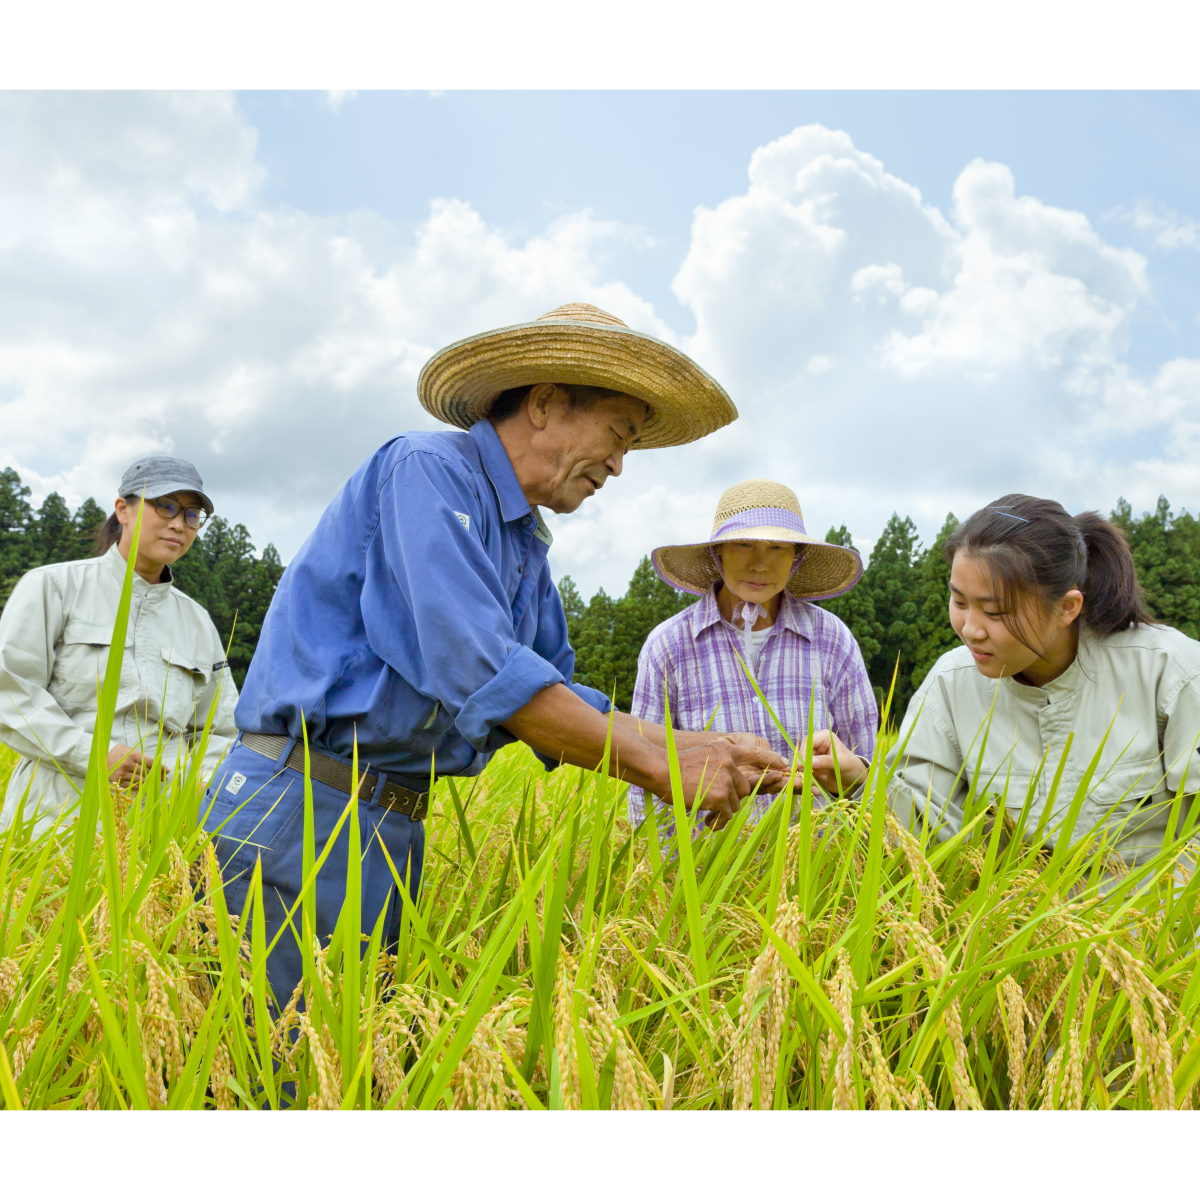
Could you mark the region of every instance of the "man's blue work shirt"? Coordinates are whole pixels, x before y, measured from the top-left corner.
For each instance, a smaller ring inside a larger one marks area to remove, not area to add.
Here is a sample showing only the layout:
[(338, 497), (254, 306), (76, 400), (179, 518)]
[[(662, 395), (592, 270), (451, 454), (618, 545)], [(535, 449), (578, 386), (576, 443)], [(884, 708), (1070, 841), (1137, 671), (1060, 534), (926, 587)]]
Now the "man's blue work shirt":
[(603, 693), (571, 682), (574, 663), (563, 608), (546, 562), (551, 535), (528, 502), (493, 426), (484, 419), (465, 432), (412, 432), (385, 443), (347, 482), (285, 572), (267, 614), (235, 713), (240, 730), (300, 737), (302, 716), (313, 748), (350, 760), (357, 735), (359, 761), (375, 770), (426, 777), (433, 762), (439, 774), (475, 774), (493, 751), (515, 739), (499, 726), (547, 686), (562, 682), (599, 712), (612, 707)]

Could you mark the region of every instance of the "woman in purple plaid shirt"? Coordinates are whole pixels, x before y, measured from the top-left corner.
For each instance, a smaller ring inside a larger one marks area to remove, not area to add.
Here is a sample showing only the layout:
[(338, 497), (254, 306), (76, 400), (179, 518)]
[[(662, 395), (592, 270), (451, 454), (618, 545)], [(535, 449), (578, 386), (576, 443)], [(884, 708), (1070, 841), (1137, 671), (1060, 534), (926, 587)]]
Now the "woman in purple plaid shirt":
[[(640, 654), (631, 713), (658, 723), (664, 722), (664, 692), (669, 702), (670, 724), (677, 729), (747, 732), (762, 736), (786, 759), (793, 754), (788, 739), (802, 752), (811, 711), (814, 731), (829, 731), (865, 761), (873, 754), (878, 724), (877, 704), (857, 642), (840, 618), (808, 601), (831, 598), (854, 588), (863, 570), (855, 550), (822, 542), (806, 533), (798, 497), (787, 486), (768, 480), (749, 480), (727, 489), (718, 503), (708, 542), (655, 549), (651, 558), (658, 575), (675, 588), (701, 596), (701, 600), (653, 629)], [(629, 818), (636, 826), (645, 816), (646, 792), (629, 788)], [(659, 809), (659, 829), (669, 837), (673, 824), (670, 806), (651, 796)], [(813, 770), (818, 783), (830, 790), (836, 788), (831, 770)], [(786, 733), (778, 728), (747, 675), (748, 669)], [(774, 797), (759, 796), (750, 820), (760, 817)]]

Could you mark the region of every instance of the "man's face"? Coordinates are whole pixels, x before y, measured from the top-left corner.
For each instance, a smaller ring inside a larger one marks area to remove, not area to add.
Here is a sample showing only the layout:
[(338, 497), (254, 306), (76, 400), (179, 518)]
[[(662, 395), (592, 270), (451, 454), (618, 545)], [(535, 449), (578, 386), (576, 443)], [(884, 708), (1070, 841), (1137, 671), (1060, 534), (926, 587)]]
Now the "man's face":
[(530, 502), (543, 505), (558, 513), (570, 513), (602, 487), (609, 477), (620, 474), (624, 456), (636, 441), (648, 415), (647, 407), (642, 401), (623, 395), (601, 399), (588, 408), (572, 407), (565, 393), (558, 389), (546, 408), (545, 423), (539, 439), (539, 479), (536, 487), (528, 490)]

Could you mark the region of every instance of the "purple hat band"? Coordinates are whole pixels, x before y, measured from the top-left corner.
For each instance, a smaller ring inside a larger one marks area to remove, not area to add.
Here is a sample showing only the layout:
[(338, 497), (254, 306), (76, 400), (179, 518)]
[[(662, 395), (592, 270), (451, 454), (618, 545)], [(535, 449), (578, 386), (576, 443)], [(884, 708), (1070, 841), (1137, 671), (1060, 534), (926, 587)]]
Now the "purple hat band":
[(803, 520), (800, 516), (791, 510), (775, 507), (751, 508), (737, 513), (713, 531), (710, 540), (715, 540), (750, 529), (767, 526), (786, 529), (807, 536)]

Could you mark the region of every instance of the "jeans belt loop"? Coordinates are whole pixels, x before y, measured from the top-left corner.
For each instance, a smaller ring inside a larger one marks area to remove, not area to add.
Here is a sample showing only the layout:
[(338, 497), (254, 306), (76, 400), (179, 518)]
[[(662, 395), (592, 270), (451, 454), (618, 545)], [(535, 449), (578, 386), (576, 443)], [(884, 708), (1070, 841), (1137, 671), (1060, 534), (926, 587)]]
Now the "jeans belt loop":
[(379, 805), (384, 790), (387, 784), (387, 775), (380, 770), (376, 775), (375, 787), (369, 799), (369, 804), (374, 807)]
[(286, 738), (286, 742), (276, 760), (276, 765), (281, 767), (285, 764), (293, 749), (296, 745), (299, 739), (290, 736)]

